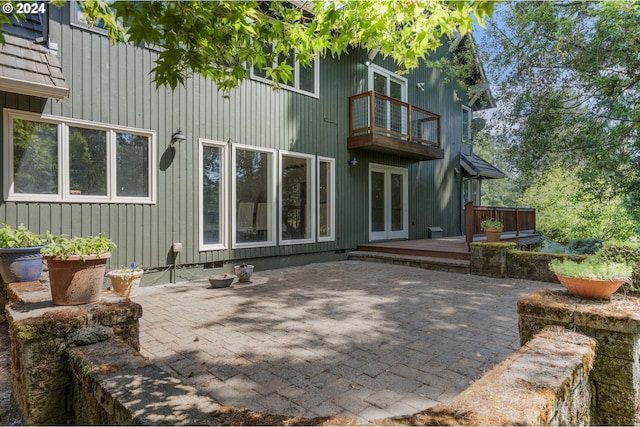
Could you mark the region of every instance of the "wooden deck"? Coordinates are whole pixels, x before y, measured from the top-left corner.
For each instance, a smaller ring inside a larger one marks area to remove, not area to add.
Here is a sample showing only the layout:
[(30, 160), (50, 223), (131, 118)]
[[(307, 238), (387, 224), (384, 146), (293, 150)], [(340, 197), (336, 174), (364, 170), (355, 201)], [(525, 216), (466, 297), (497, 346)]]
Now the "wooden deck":
[[(470, 260), (470, 251), (466, 241), (465, 236), (455, 236), (450, 237), (431, 239), (407, 240), (376, 243), (369, 243), (358, 245), (357, 250), (395, 254), (455, 259), (464, 260)], [(521, 233), (517, 236), (516, 233), (502, 233), (501, 241), (506, 242), (510, 241), (514, 242), (519, 246), (526, 246), (540, 241), (540, 235), (535, 233)], [(475, 236), (473, 241), (486, 241), (485, 236)]]

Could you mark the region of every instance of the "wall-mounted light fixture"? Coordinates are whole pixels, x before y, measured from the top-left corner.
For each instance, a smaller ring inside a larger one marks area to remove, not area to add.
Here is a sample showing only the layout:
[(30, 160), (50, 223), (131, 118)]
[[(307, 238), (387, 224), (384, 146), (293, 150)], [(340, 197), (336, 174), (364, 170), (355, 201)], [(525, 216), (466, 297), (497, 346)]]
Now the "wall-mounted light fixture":
[(419, 90), (423, 92), (425, 91), (425, 83), (423, 82), (419, 82), (415, 84), (418, 89)]
[(355, 156), (353, 157), (349, 160), (348, 159), (348, 163), (350, 166), (354, 166), (357, 165), (358, 161)]
[(181, 130), (182, 129), (178, 129), (175, 133), (173, 133), (171, 140), (171, 146), (175, 146), (173, 145), (177, 142), (181, 142), (186, 141), (187, 138)]
[(366, 60), (362, 62), (367, 66), (370, 66), (375, 58), (379, 52), (379, 50), (381, 49), (377, 48), (370, 51), (369, 52)]

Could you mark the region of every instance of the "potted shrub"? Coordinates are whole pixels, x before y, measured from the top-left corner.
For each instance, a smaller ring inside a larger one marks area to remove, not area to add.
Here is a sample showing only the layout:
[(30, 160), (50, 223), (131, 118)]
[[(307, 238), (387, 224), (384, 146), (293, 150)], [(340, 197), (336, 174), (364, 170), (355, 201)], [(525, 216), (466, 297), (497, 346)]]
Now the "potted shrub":
[(111, 249), (115, 247), (114, 243), (102, 233), (92, 237), (78, 237), (68, 238), (64, 235), (56, 236), (47, 234), (48, 245), (41, 250), (48, 265), (51, 291), (53, 303), (57, 305), (75, 305), (84, 304), (96, 301), (100, 298), (107, 260), (111, 255)]
[(29, 230), (22, 224), (15, 228), (5, 222), (0, 230), (0, 273), (2, 280), (6, 283), (30, 281), (38, 280), (42, 272), (43, 264), (43, 259), (40, 251), (43, 247), (45, 240), (39, 235)]
[(254, 266), (245, 263), (238, 265), (234, 266), (234, 271), (237, 277), (239, 282), (246, 282), (250, 281), (250, 279), (253, 273)]
[(610, 262), (606, 262), (600, 261), (593, 257), (590, 257), (581, 262), (577, 262), (566, 259), (561, 261), (557, 259), (552, 260), (548, 267), (556, 275), (563, 286), (576, 297), (588, 299), (599, 299), (608, 297), (614, 293), (622, 284), (630, 279), (632, 272), (632, 267), (624, 263)]
[(485, 231), (486, 237), (486, 242), (500, 242), (500, 237), (504, 227), (503, 223), (493, 218), (489, 218), (491, 219), (486, 219), (481, 222), (481, 230)]
[(120, 268), (108, 271), (106, 275), (111, 281), (112, 287), (114, 294), (127, 298), (131, 298), (137, 296), (137, 292), (144, 272), (144, 270), (140, 268), (134, 263), (132, 263), (129, 268)]

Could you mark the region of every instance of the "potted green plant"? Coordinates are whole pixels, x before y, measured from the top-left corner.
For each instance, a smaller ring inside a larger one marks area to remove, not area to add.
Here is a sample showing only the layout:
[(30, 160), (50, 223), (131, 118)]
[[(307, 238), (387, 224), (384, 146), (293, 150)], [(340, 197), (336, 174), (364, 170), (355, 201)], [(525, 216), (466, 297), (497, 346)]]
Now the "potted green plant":
[(0, 274), (5, 283), (32, 281), (38, 280), (42, 272), (43, 264), (43, 259), (40, 252), (46, 240), (41, 236), (31, 231), (22, 223), (16, 228), (4, 222), (0, 230)]
[(69, 238), (64, 235), (55, 236), (47, 233), (48, 245), (41, 250), (48, 266), (51, 292), (54, 305), (75, 305), (84, 304), (96, 301), (100, 298), (107, 260), (111, 255), (111, 251), (116, 245), (103, 233), (90, 237), (77, 237)]
[(608, 297), (614, 293), (622, 284), (630, 279), (633, 270), (632, 267), (624, 263), (610, 262), (603, 261), (593, 257), (589, 257), (581, 262), (577, 262), (566, 259), (564, 260), (555, 259), (550, 262), (549, 269), (555, 274), (562, 285), (570, 292), (577, 297), (588, 299), (599, 299)]
[(137, 296), (137, 293), (144, 271), (143, 269), (138, 267), (134, 261), (129, 268), (120, 268), (108, 271), (106, 275), (111, 281), (113, 293), (126, 298), (131, 298)]
[(491, 219), (486, 219), (481, 222), (481, 228), (485, 233), (487, 242), (500, 242), (500, 237), (504, 227), (503, 223), (493, 218), (489, 218)]

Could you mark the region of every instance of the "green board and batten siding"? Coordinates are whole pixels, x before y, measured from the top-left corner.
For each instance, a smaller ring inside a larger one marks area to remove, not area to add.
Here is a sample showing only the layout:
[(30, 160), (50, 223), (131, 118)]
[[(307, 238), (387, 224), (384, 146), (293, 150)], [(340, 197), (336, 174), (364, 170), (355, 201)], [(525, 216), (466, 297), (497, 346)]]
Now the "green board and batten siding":
[[(173, 242), (182, 242), (183, 248), (176, 263), (200, 266), (218, 261), (254, 261), (263, 257), (272, 257), (274, 267), (297, 254), (329, 253), (353, 247), (368, 240), (368, 163), (375, 163), (409, 168), (409, 238), (424, 238), (429, 226), (441, 226), (447, 235), (460, 235), (460, 177), (453, 172), (458, 165), (461, 135), (461, 103), (455, 98), (454, 85), (441, 83), (436, 70), (421, 70), (408, 75), (408, 102), (441, 115), (441, 138), (445, 153), (445, 159), (419, 162), (373, 152), (347, 149), (349, 111), (348, 96), (367, 91), (367, 68), (363, 63), (366, 52), (352, 52), (339, 59), (325, 58), (320, 63), (320, 97), (314, 98), (283, 89), (276, 91), (262, 82), (246, 81), (225, 99), (212, 83), (197, 76), (174, 91), (156, 87), (150, 74), (157, 51), (112, 44), (102, 34), (69, 25), (69, 7), (51, 9), (50, 31), (52, 41), (59, 43), (59, 56), (70, 93), (69, 99), (57, 101), (0, 92), (1, 107), (156, 131), (157, 194), (155, 204), (41, 203), (18, 203), (1, 201), (0, 220), (15, 224), (23, 222), (36, 231), (88, 236), (104, 231), (118, 246), (111, 261), (112, 266), (128, 265), (132, 260), (145, 267), (169, 266), (173, 261), (171, 247)], [(336, 240), (331, 242), (238, 249), (230, 249), (199, 252), (198, 138), (272, 148), (334, 158), (336, 170)], [(171, 136), (180, 127), (188, 139), (178, 144), (174, 154), (170, 142)], [(355, 155), (359, 165), (349, 167), (347, 160)], [(393, 70), (382, 57), (374, 62)], [(416, 82), (425, 82), (424, 93), (416, 88)], [(464, 99), (464, 91), (458, 90), (457, 95)]]

